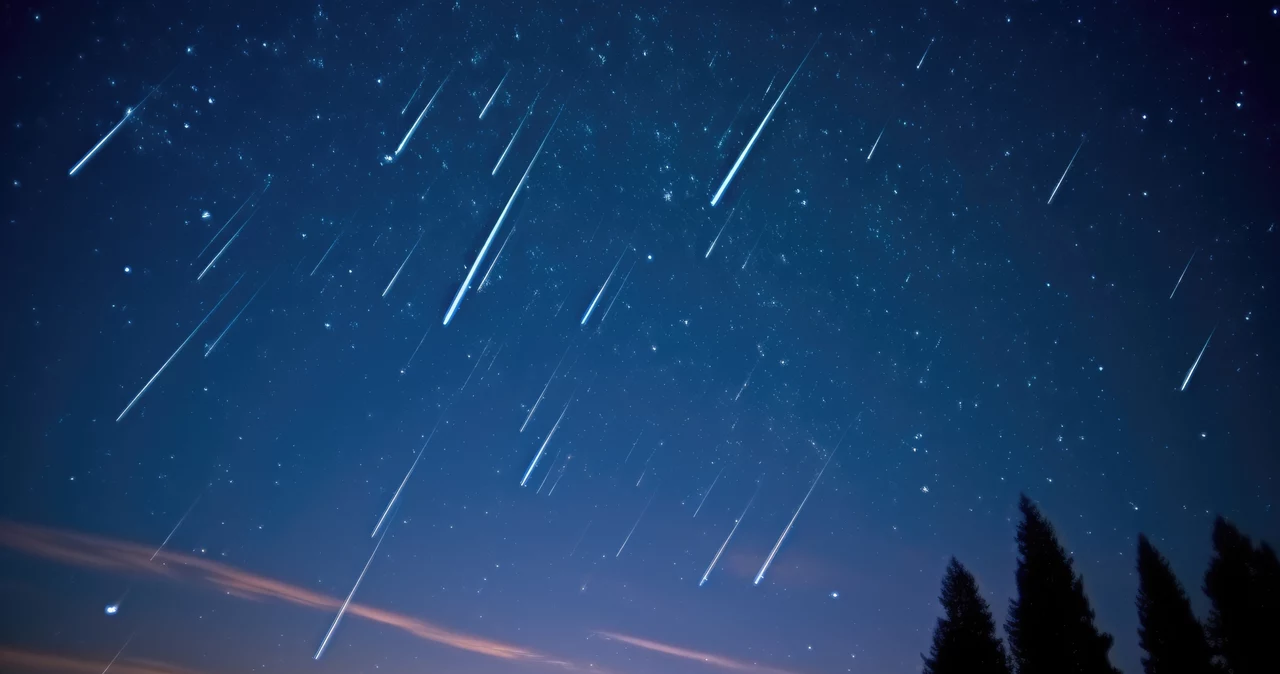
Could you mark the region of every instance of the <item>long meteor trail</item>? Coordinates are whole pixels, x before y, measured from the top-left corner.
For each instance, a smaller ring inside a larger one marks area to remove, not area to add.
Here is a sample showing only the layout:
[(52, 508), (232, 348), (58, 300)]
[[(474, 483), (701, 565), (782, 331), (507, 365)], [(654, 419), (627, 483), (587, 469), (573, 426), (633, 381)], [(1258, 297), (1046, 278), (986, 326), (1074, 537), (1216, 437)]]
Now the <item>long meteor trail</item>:
[(797, 68), (782, 90), (741, 153), (726, 176), (710, 202), (712, 207), (717, 205), (756, 142), (764, 127), (768, 123), (781, 100), (792, 82), (798, 74), (817, 43), (817, 39), (802, 60)]
[(534, 109), (541, 92), (540, 91), (525, 113), (508, 143), (495, 165), (491, 173), (491, 177), (496, 175), (528, 118)]
[(106, 674), (125, 650), (134, 637), (134, 634), (131, 634), (113, 658), (108, 663), (102, 672), (102, 674)]
[(759, 492), (759, 485), (756, 492), (749, 500), (739, 517), (735, 520), (734, 524), (725, 540), (720, 547), (705, 572), (699, 583), (699, 588), (707, 582), (709, 575), (714, 569), (718, 561), (756, 497)]
[(1192, 252), (1192, 254), (1181, 273), (1176, 283), (1174, 288), (1169, 297), (1170, 301), (1173, 298), (1185, 275), (1198, 250)]
[(424, 77), (411, 95), (406, 104), (402, 110), (401, 115), (405, 115), (409, 106), (416, 97), (421, 88), (425, 82), (426, 77), (424, 74)]
[(453, 71), (451, 70), (424, 107), (422, 111), (408, 131), (397, 148), (394, 153), (393, 160), (398, 158), (411, 138), (414, 134), (445, 84), (451, 76)]
[(197, 325), (188, 336), (145, 384), (119, 415), (115, 421), (120, 422), (160, 375), (207, 321), (239, 282), (239, 277), (231, 288), (227, 290), (214, 306)]
[(538, 406), (544, 397), (550, 385), (555, 378), (561, 365), (562, 365), (572, 345), (566, 348), (565, 352), (555, 368), (527, 416), (526, 419), (520, 428), (520, 433), (524, 430), (534, 414)]
[(580, 325), (586, 325), (590, 317), (614, 275), (617, 269), (629, 249), (629, 245), (616, 262), (614, 266), (581, 318)]
[(507, 243), (511, 238), (514, 233), (516, 227), (513, 227), (504, 240), (493, 260), (477, 288), (477, 292), (481, 292), (486, 286), (489, 276), (500, 259)]
[(322, 257), (317, 263), (310, 274), (310, 276), (313, 276), (339, 241), (345, 232), (345, 227), (335, 238)]
[(253, 198), (258, 193), (254, 192), (249, 196), (224, 224), (215, 234), (197, 256), (197, 260), (204, 255), (210, 247), (225, 230), (228, 226)]
[(714, 249), (720, 237), (729, 223), (732, 219), (733, 215), (736, 211), (736, 205), (731, 211), (726, 220), (709, 246), (704, 256), (704, 260), (708, 258)]
[(618, 290), (614, 295), (605, 312), (602, 316), (598, 325), (597, 332), (602, 329), (604, 322), (607, 318), (612, 308), (625, 289), (627, 282), (639, 259), (635, 259), (619, 286)]
[(443, 319), (443, 326), (449, 324), (466, 294), (477, 270), (482, 262), (486, 254), (509, 212), (512, 205), (525, 184), (530, 172), (535, 164), (558, 121), (560, 114), (559, 112), (543, 139), (508, 201), (501, 212), (495, 224), (464, 279)]
[(930, 42), (921, 58), (916, 67), (917, 71), (921, 68), (922, 64), (936, 38), (931, 38)]
[(237, 313), (224, 329), (207, 349), (203, 356), (207, 358), (212, 351), (244, 312), (265, 286), (268, 281), (264, 281), (262, 285), (259, 287), (245, 304)]
[(413, 253), (420, 243), (425, 233), (425, 231), (419, 234), (421, 235), (417, 241), (406, 256), (406, 257), (384, 290), (385, 291), (381, 295), (384, 299), (391, 289), (406, 265)]
[(216, 263), (240, 234), (243, 230), (252, 220), (259, 208), (255, 208), (231, 237), (227, 241), (224, 245), (197, 277), (197, 281), (202, 280), (207, 273)]
[(479, 114), (479, 119), (483, 120), (485, 115), (490, 108), (494, 101), (498, 92), (510, 73), (509, 69), (495, 88), (490, 98)]
[(384, 530), (366, 564), (362, 570), (348, 596), (342, 605), (331, 626), (314, 656), (313, 660), (319, 660), (322, 656), (332, 635), (338, 626), (360, 583), (367, 572), (378, 551), (383, 540), (386, 534), (386, 530)]
[(525, 486), (532, 472), (533, 472), (545, 451), (548, 444), (558, 428), (573, 400), (572, 396), (564, 408), (560, 416), (555, 423), (545, 439), (520, 482), (521, 487)]
[(150, 557), (149, 561), (154, 561), (155, 557), (162, 551), (172, 537), (181, 526), (186, 519), (202, 498), (204, 492), (201, 492), (178, 521), (160, 545)]
[(1075, 159), (1082, 147), (1085, 141), (1086, 140), (1082, 138), (1068, 165), (1057, 183), (1047, 202), (1047, 205), (1051, 205), (1053, 200), (1057, 193), (1066, 176), (1073, 164)]
[(753, 585), (759, 585), (767, 570), (794, 524), (804, 506), (816, 487), (839, 446), (838, 443), (836, 449), (832, 450), (804, 498), (765, 561), (754, 580)]
[(1212, 337), (1216, 331), (1216, 325), (1207, 339), (1197, 357), (1188, 371), (1179, 390), (1181, 391), (1185, 391), (1197, 367), (1207, 348)]
[(656, 488), (655, 490), (646, 503), (635, 523), (624, 540), (618, 551), (615, 555), (615, 558), (619, 557), (628, 542), (644, 516), (655, 497), (657, 492)]
[(724, 469), (723, 466), (707, 490), (704, 494), (698, 506), (695, 510), (693, 517), (696, 517), (702, 507), (706, 503), (707, 498), (713, 489), (719, 478), (722, 474)]
[(371, 538), (377, 535), (382, 528), (386, 519), (391, 512), (398, 499), (398, 498), (428, 446), (440, 424), (440, 418), (420, 449), (405, 476), (385, 508), (383, 513), (376, 524), (371, 534)]
[[(75, 176), (81, 169), (119, 130), (132, 116), (134, 112), (143, 103), (139, 103), (138, 106), (127, 108), (125, 114), (120, 121), (89, 150), (69, 171), (69, 176)], [(147, 98), (152, 94), (148, 93)], [(146, 98), (142, 100), (145, 102)]]

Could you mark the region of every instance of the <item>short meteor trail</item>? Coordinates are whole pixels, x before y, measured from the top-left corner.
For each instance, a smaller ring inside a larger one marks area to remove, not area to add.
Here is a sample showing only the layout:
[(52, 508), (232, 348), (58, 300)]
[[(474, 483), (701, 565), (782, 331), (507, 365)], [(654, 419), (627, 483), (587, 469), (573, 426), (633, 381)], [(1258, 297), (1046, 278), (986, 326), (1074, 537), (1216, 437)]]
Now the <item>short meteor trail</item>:
[(225, 252), (236, 239), (242, 231), (252, 220), (259, 208), (255, 208), (231, 237), (227, 241), (224, 245), (197, 277), (197, 281), (201, 280), (216, 263)]
[(761, 231), (751, 249), (746, 257), (741, 267), (744, 271), (756, 249), (769, 227), (768, 223)]
[(253, 198), (257, 193), (251, 193), (251, 194), (223, 225), (200, 252), (197, 256), (198, 259), (203, 256), (208, 249), (217, 239), (227, 227)]
[(695, 510), (693, 517), (696, 517), (702, 506), (704, 505), (707, 498), (713, 489), (719, 478), (722, 475), (724, 468), (722, 467), (708, 489), (704, 494), (698, 506)]
[(541, 92), (540, 91), (525, 113), (500, 157), (490, 175), (495, 177), (497, 173), (523, 127), (533, 110), (539, 97)]
[(612, 307), (621, 295), (624, 290), (628, 280), (638, 261), (638, 258), (632, 264), (619, 286), (618, 290), (614, 295), (604, 314), (602, 315), (597, 332), (601, 329), (605, 320), (611, 311)]
[(1186, 375), (1179, 390), (1181, 391), (1185, 391), (1200, 361), (1206, 350), (1213, 335), (1216, 331), (1216, 326), (1215, 326), (1192, 365)]
[(723, 542), (704, 574), (699, 583), (699, 588), (707, 582), (709, 575), (715, 567), (718, 561), (737, 529), (759, 492), (759, 485), (756, 491), (749, 500), (746, 506), (735, 522), (724, 542)]
[(414, 134), (438, 95), (451, 76), (453, 71), (451, 70), (424, 107), (422, 111), (404, 137), (394, 153), (393, 159), (398, 158), (411, 138)]
[(525, 486), (531, 474), (536, 467), (547, 446), (560, 424), (573, 400), (572, 396), (564, 408), (560, 416), (555, 423), (545, 439), (520, 482), (521, 487)]
[(568, 352), (572, 345), (565, 350), (561, 358), (540, 394), (534, 405), (531, 409), (520, 429), (521, 433), (528, 424), (549, 387), (551, 383), (554, 379)]
[(1192, 254), (1185, 266), (1176, 283), (1174, 288), (1169, 297), (1170, 301), (1173, 298), (1185, 275), (1198, 250), (1192, 252)]
[(807, 501), (813, 492), (834, 455), (839, 447), (838, 443), (836, 449), (833, 449), (808, 491), (764, 563), (755, 578), (753, 584), (758, 586), (766, 572)]
[(620, 547), (618, 552), (615, 554), (615, 558), (619, 557), (624, 548), (643, 518), (657, 493), (656, 488), (655, 490), (646, 503), (635, 523)]
[(426, 77), (424, 74), (424, 77), (411, 95), (406, 104), (402, 110), (401, 115), (405, 115), (409, 106), (416, 97), (421, 88), (425, 82)]
[(796, 70), (788, 81), (752, 136), (744, 149), (726, 176), (710, 202), (712, 207), (716, 206), (756, 142), (764, 127), (769, 121), (793, 80), (798, 74), (817, 43), (817, 39), (800, 63)]
[(714, 249), (718, 240), (736, 212), (736, 205), (731, 211), (726, 220), (709, 246), (704, 256), (704, 260), (708, 258)]
[(237, 313), (224, 329), (207, 349), (204, 355), (207, 358), (212, 351), (239, 318), (265, 286), (268, 281), (264, 281), (262, 285), (259, 287), (245, 304)]
[(1074, 162), (1074, 160), (1083, 146), (1085, 139), (1082, 138), (1068, 165), (1057, 183), (1047, 202), (1047, 205), (1051, 205), (1053, 200), (1057, 193), (1066, 176)]
[(419, 343), (415, 348), (403, 369), (402, 372), (408, 369), (417, 352), (419, 351), (427, 336), (430, 332), (433, 326), (429, 325)]
[(420, 233), (419, 238), (406, 256), (406, 257), (388, 284), (381, 296), (385, 298), (391, 289), (406, 265), (413, 253), (420, 243), (426, 231)]
[(495, 88), (490, 98), (479, 114), (479, 119), (483, 120), (485, 115), (490, 108), (498, 92), (510, 73), (509, 69)]
[(167, 360), (163, 363), (156, 373), (152, 376), (118, 416), (116, 421), (120, 422), (160, 375), (207, 321), (239, 282), (239, 277), (231, 288), (227, 290), (214, 306), (198, 324)]
[(477, 288), (477, 292), (481, 292), (486, 286), (489, 276), (500, 259), (503, 251), (507, 243), (514, 233), (516, 227), (513, 227), (504, 240), (489, 268)]
[(449, 324), (466, 294), (477, 270), (501, 227), (511, 207), (524, 185), (543, 148), (555, 127), (560, 115), (559, 112), (543, 139), (508, 201), (501, 212), (495, 224), (464, 279), (443, 319), (443, 326)]
[(887, 122), (873, 144), (866, 159), (868, 163), (871, 159), (873, 154), (884, 133), (887, 128)]
[(345, 232), (345, 228), (339, 232), (339, 233), (320, 260), (317, 263), (309, 276), (313, 276), (339, 241)]
[(917, 71), (921, 68), (922, 64), (936, 38), (931, 38), (930, 42), (921, 58), (916, 67)]
[(127, 647), (134, 637), (134, 634), (131, 634), (119, 650), (115, 656), (111, 659), (102, 672), (102, 674), (107, 674), (107, 673)]
[(150, 558), (149, 561), (154, 561), (155, 557), (162, 551), (172, 537), (199, 502), (203, 495), (203, 492), (201, 492), (178, 521), (173, 528)]
[(747, 387), (754, 372), (762, 359), (762, 357), (757, 359), (757, 361), (749, 372), (739, 391), (735, 396), (734, 401), (736, 402), (740, 397)]
[(341, 620), (360, 583), (367, 572), (372, 562), (375, 557), (386, 534), (385, 528), (366, 564), (357, 579), (351, 591), (341, 607), (331, 626), (314, 656), (313, 660), (319, 660), (327, 646), (329, 641)]
[(440, 422), (443, 418), (443, 413), (417, 454), (409, 469), (381, 515), (372, 532), (371, 537), (376, 536), (396, 503), (403, 489), (423, 455), (440, 424)]
[(594, 310), (621, 262), (629, 249), (629, 245), (620, 256), (609, 274), (581, 318), (580, 325), (586, 325), (591, 315)]

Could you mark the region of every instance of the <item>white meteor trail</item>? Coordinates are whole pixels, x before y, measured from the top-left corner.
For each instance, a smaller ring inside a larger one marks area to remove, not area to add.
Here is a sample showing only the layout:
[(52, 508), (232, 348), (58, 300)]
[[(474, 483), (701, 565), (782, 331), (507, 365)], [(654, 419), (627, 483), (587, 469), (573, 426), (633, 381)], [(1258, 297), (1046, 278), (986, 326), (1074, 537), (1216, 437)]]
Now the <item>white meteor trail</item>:
[(709, 246), (704, 256), (704, 260), (708, 258), (714, 249), (718, 240), (731, 220), (736, 209), (736, 205), (731, 211), (726, 220)]
[(753, 585), (759, 585), (767, 570), (794, 524), (807, 501), (820, 481), (823, 474), (839, 447), (838, 443), (836, 449), (832, 450), (823, 466), (819, 472), (807, 493), (762, 566), (754, 580)]
[(253, 198), (257, 192), (249, 194), (250, 195), (215, 234), (197, 256), (197, 260), (204, 255), (210, 247), (243, 209)]
[(916, 67), (918, 71), (920, 69), (933, 43), (936, 38), (931, 38), (930, 42), (921, 58)]
[(124, 117), (104, 136), (83, 157), (69, 171), (69, 176), (75, 176), (79, 171), (115, 134), (132, 116), (134, 108), (127, 108)]
[(741, 270), (745, 270), (755, 250), (758, 246), (764, 235), (768, 231), (769, 225), (767, 224), (761, 231), (751, 249), (746, 257), (741, 267)]
[(491, 348), (492, 338), (490, 338), (487, 342), (479, 357), (477, 357), (475, 365), (458, 392), (461, 393), (474, 375), (482, 363), (483, 359), (487, 353), (488, 349)]
[(313, 658), (315, 660), (319, 660), (322, 656), (325, 649), (334, 632), (338, 626), (360, 583), (367, 572), (378, 551), (383, 540), (386, 534), (385, 528), (366, 564), (357, 579), (351, 591), (341, 607), (336, 617)]
[(1192, 365), (1186, 375), (1179, 390), (1181, 391), (1185, 391), (1198, 365), (1206, 350), (1213, 335), (1216, 331), (1216, 326), (1215, 326)]
[(525, 113), (508, 143), (492, 171), (490, 176), (495, 176), (499, 170), (501, 165), (508, 154), (525, 123), (533, 111), (541, 92), (540, 91)]
[(1173, 298), (1185, 275), (1198, 250), (1192, 252), (1192, 254), (1181, 273), (1176, 283), (1174, 288), (1169, 297), (1170, 301)]
[(707, 490), (704, 494), (693, 516), (695, 518), (705, 503), (709, 495), (713, 489), (719, 478), (723, 474), (723, 466)]
[(189, 507), (150, 558), (149, 561), (154, 561), (155, 557), (162, 551), (172, 537), (199, 502), (203, 495), (203, 491)]
[(558, 428), (573, 400), (572, 396), (564, 408), (560, 416), (555, 423), (545, 439), (520, 482), (521, 487), (525, 486), (531, 474), (536, 467), (548, 444)]
[(749, 372), (742, 385), (739, 391), (735, 396), (734, 401), (736, 402), (740, 397), (747, 387), (755, 370), (762, 359), (762, 357), (757, 359), (757, 361)]
[(384, 290), (385, 291), (381, 295), (384, 299), (391, 289), (406, 265), (413, 253), (420, 243), (425, 233), (425, 231), (419, 234), (421, 235), (417, 241), (406, 256), (406, 257)]
[(493, 260), (477, 288), (477, 292), (482, 292), (486, 286), (488, 278), (501, 257), (507, 243), (515, 232), (515, 226), (510, 231), (500, 247)]
[(426, 77), (424, 74), (424, 77), (411, 95), (406, 104), (402, 110), (401, 115), (405, 115), (409, 106), (416, 97), (421, 88), (425, 82)]
[(339, 241), (345, 232), (345, 227), (335, 238), (322, 257), (317, 263), (310, 274), (310, 276), (313, 276)]
[(451, 70), (424, 107), (422, 111), (408, 131), (397, 148), (394, 153), (393, 160), (398, 158), (411, 138), (414, 134), (445, 84), (451, 76), (453, 71)]
[(265, 286), (268, 281), (264, 281), (262, 285), (259, 287), (245, 304), (237, 313), (224, 329), (207, 349), (203, 356), (207, 358), (220, 341), (249, 306)]
[(131, 634), (113, 658), (108, 663), (102, 672), (102, 674), (106, 674), (125, 650), (134, 637), (135, 634)]
[(769, 121), (793, 80), (798, 74), (817, 43), (816, 39), (813, 45), (802, 60), (796, 70), (788, 81), (752, 136), (744, 149), (726, 176), (710, 202), (712, 207), (716, 206), (743, 163), (756, 142), (764, 127)]
[(466, 294), (477, 270), (482, 262), (486, 254), (509, 212), (511, 207), (524, 185), (543, 148), (555, 127), (560, 115), (559, 112), (543, 139), (508, 201), (501, 212), (495, 224), (464, 279), (443, 319), (443, 326), (449, 324)]
[(580, 325), (586, 325), (591, 315), (594, 310), (621, 262), (629, 249), (629, 245), (616, 262), (614, 266), (581, 318)]
[(408, 369), (412, 361), (421, 347), (434, 325), (429, 325), (427, 329), (412, 353), (410, 357), (401, 371), (402, 373)]
[(541, 392), (534, 405), (530, 410), (524, 422), (520, 428), (520, 433), (524, 430), (534, 414), (538, 406), (544, 397), (550, 385), (555, 378), (560, 366), (562, 365), (572, 345), (570, 345), (565, 351), (550, 377)]
[(1057, 183), (1048, 200), (1046, 205), (1051, 205), (1053, 200), (1057, 193), (1066, 176), (1073, 164), (1075, 159), (1082, 147), (1085, 140), (1082, 138), (1068, 165)]
[(490, 108), (498, 92), (510, 73), (509, 69), (495, 88), (490, 98), (479, 114), (479, 119), (483, 120), (485, 115)]
[(244, 229), (252, 220), (259, 208), (255, 208), (231, 237), (227, 241), (224, 245), (197, 277), (197, 281), (202, 280), (209, 270), (211, 269)]
[(720, 547), (705, 572), (699, 583), (699, 588), (707, 582), (709, 575), (714, 569), (718, 561), (753, 502), (759, 492), (759, 485), (756, 492), (749, 500), (739, 517), (735, 520), (734, 524), (725, 540)]
[(440, 422), (443, 418), (443, 413), (419, 451), (403, 479), (384, 510), (371, 534), (371, 538), (377, 535), (397, 501), (402, 491), (424, 453), (439, 426)]
[(597, 332), (601, 329), (611, 310), (614, 305), (623, 292), (631, 274), (639, 260), (637, 258), (632, 264), (619, 286), (618, 290), (614, 295), (604, 314), (602, 316), (598, 327)]
[(887, 122), (873, 144), (866, 159), (867, 162), (869, 162), (873, 156), (874, 152), (884, 133), (887, 128)]
[(646, 503), (635, 523), (624, 540), (618, 551), (615, 555), (615, 558), (619, 557), (621, 553), (632, 536), (648, 509), (657, 493), (656, 488), (654, 492), (650, 497)]
[(554, 471), (556, 465), (559, 460), (562, 450), (558, 450), (556, 455), (553, 457), (553, 461), (535, 493), (540, 494), (550, 476)]
[(115, 422), (120, 422), (160, 375), (207, 321), (239, 282), (239, 277), (231, 288), (227, 290), (214, 306), (197, 325), (188, 336), (152, 376), (118, 416)]

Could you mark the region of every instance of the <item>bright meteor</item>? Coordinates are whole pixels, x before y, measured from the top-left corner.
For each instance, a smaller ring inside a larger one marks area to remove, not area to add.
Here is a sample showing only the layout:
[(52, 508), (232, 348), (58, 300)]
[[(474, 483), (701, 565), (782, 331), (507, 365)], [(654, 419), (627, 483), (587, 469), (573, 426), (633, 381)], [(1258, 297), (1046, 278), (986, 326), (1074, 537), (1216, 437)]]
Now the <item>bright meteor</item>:
[(762, 566), (754, 580), (753, 585), (759, 585), (781, 546), (794, 524), (804, 506), (816, 487), (839, 446), (837, 444), (818, 473), (806, 495), (795, 512)]
[(1181, 391), (1185, 391), (1197, 367), (1207, 348), (1212, 337), (1216, 331), (1216, 325), (1207, 339), (1197, 357), (1188, 371), (1183, 381), (1179, 390)]

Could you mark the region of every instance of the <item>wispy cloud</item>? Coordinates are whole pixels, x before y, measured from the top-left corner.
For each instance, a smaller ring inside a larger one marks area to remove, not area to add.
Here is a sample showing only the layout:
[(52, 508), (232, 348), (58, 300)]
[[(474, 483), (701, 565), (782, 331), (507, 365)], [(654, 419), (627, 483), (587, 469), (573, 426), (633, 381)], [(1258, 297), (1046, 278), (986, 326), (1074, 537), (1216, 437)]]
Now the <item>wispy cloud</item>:
[[(0, 645), (0, 671), (11, 672), (57, 672), (65, 674), (101, 674), (108, 663), (107, 659), (99, 660), (72, 656), (17, 649)], [(110, 667), (112, 674), (203, 674), (195, 670), (188, 669), (165, 663), (135, 658), (121, 658)]]
[(675, 657), (702, 663), (709, 666), (754, 674), (794, 674), (789, 671), (755, 663), (738, 660), (725, 656), (691, 649), (642, 638), (606, 631), (596, 631), (595, 635), (625, 643), (629, 645)]

